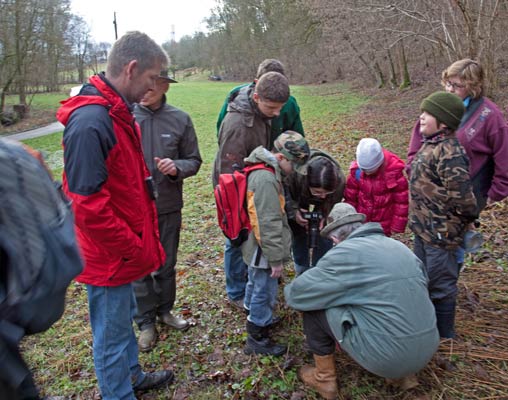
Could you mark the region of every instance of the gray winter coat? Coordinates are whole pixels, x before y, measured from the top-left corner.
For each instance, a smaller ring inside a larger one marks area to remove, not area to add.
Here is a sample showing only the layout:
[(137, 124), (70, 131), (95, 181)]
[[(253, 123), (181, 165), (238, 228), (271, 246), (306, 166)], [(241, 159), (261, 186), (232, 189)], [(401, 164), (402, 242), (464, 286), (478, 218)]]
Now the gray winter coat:
[(271, 132), (271, 127), (270, 120), (265, 117), (259, 112), (251, 99), (253, 88), (246, 87), (241, 89), (235, 99), (228, 104), (228, 111), (221, 125), (219, 133), (219, 148), (215, 159), (212, 179), (214, 188), (217, 184), (219, 174), (226, 173), (232, 173), (235, 163), (241, 169), (244, 165), (244, 158), (248, 157), (253, 150), (259, 146), (269, 149), (271, 148), (270, 136)]
[[(154, 112), (148, 108), (138, 104), (134, 111), (135, 117), (141, 128), (143, 149), (145, 161), (151, 173), (158, 190), (158, 197), (156, 201), (158, 214), (180, 211), (183, 206), (183, 179), (195, 175), (199, 171), (202, 161), (199, 150), (197, 138), (192, 121), (189, 115), (183, 111), (166, 103), (166, 97), (164, 96), (162, 106)], [(165, 158), (172, 158), (178, 170), (177, 176), (164, 175), (158, 170), (154, 161), (154, 157)]]

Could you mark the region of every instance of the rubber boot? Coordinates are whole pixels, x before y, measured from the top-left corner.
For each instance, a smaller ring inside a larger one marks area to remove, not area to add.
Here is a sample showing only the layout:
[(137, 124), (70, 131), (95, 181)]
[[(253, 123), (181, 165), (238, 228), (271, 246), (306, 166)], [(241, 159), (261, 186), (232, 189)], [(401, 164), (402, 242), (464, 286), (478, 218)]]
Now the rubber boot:
[(338, 394), (338, 387), (336, 378), (335, 361), (334, 353), (332, 354), (321, 356), (314, 354), (315, 366), (305, 365), (299, 369), (299, 376), (305, 385), (309, 386), (316, 390), (323, 398), (331, 400), (337, 398)]
[(243, 352), (246, 354), (262, 354), (267, 355), (280, 356), (287, 352), (287, 348), (285, 345), (280, 345), (272, 342), (269, 336), (269, 327), (261, 327), (254, 324), (247, 320), (247, 334), (248, 332), (247, 342)]
[(455, 336), (454, 326), (456, 302), (454, 300), (450, 301), (446, 301), (436, 302), (434, 304), (436, 315), (437, 323), (437, 327), (441, 338), (454, 338)]

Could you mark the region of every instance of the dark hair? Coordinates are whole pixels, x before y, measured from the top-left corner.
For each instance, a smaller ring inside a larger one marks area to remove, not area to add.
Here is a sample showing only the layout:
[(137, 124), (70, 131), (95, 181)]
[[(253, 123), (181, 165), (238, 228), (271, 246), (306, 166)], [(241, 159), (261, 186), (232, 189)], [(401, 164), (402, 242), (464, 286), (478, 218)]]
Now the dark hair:
[(338, 169), (335, 163), (326, 157), (322, 156), (317, 157), (313, 158), (308, 162), (307, 171), (307, 180), (309, 188), (321, 188), (327, 191), (334, 191), (339, 185)]
[(283, 75), (277, 72), (267, 72), (261, 76), (257, 82), (255, 87), (255, 91), (259, 96), (262, 100), (276, 102), (280, 103), (284, 103), (288, 100), (290, 93), (289, 84), (287, 78)]
[(275, 59), (265, 59), (264, 61), (259, 64), (256, 77), (258, 79), (264, 74), (268, 72), (278, 72), (285, 76), (284, 66), (283, 65), (279, 60)]

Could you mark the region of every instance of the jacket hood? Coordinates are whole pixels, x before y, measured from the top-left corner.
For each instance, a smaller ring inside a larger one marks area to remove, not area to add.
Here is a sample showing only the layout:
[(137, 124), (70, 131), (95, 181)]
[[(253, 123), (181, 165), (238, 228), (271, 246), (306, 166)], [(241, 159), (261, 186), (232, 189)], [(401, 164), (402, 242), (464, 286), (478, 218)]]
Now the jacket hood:
[(250, 97), (253, 90), (252, 86), (241, 87), (236, 96), (228, 105), (228, 112), (233, 111), (252, 114), (252, 107)]
[(262, 146), (259, 146), (253, 150), (248, 157), (244, 159), (245, 164), (250, 164), (263, 163), (268, 165), (274, 168), (277, 180), (281, 182), (281, 171), (277, 160), (274, 154)]
[(266, 121), (269, 121), (273, 118), (269, 118), (260, 112), (256, 104), (252, 99), (252, 94), (255, 88), (256, 87), (252, 85), (248, 85), (250, 86), (243, 87), (239, 90), (235, 98), (229, 103), (227, 108), (228, 112), (238, 112), (242, 114), (246, 126), (253, 126), (253, 122), (256, 115), (257, 116)]
[(131, 111), (131, 107), (121, 95), (112, 87), (103, 74), (99, 74), (89, 78), (89, 84), (85, 84), (79, 95), (71, 97), (61, 102), (62, 105), (56, 114), (57, 120), (66, 125), (73, 111), (77, 108), (92, 104), (99, 105), (106, 107), (126, 120), (130, 122), (133, 118)]

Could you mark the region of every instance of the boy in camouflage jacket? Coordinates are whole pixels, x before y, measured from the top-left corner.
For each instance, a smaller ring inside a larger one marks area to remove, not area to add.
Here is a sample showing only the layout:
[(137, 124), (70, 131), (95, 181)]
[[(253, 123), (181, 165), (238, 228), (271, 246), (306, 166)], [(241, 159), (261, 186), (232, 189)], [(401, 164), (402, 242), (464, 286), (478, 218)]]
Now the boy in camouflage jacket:
[(477, 218), (476, 203), (469, 174), (469, 162), (464, 150), (456, 138), (455, 133), (464, 112), (464, 107), (459, 97), (453, 94), (444, 92), (436, 92), (423, 100), (421, 107), (420, 124), (424, 142), (411, 164), (412, 171), (410, 183), (409, 225), (415, 236), (414, 252), (425, 264), (429, 278), (429, 292), (436, 311), (437, 323), (441, 338), (453, 338), (458, 272), (455, 256), (455, 249), (462, 244), (465, 231), (468, 225)]

